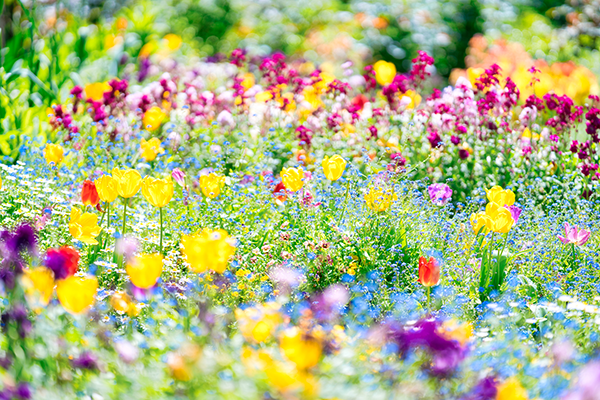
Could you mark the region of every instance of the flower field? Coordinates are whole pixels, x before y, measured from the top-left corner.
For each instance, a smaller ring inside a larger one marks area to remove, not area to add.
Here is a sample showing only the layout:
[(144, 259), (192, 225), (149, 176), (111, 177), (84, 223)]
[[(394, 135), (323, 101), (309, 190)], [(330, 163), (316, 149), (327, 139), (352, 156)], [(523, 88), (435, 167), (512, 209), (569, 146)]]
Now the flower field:
[[(600, 18), (592, 1), (543, 9), (532, 2), (491, 4), (363, 2), (257, 2), (221, 1), (35, 2), (1, 1), (0, 148), (0, 400), (59, 399), (316, 399), (597, 400), (600, 375), (600, 100), (597, 25)], [(513, 10), (517, 17), (511, 29), (502, 10)]]

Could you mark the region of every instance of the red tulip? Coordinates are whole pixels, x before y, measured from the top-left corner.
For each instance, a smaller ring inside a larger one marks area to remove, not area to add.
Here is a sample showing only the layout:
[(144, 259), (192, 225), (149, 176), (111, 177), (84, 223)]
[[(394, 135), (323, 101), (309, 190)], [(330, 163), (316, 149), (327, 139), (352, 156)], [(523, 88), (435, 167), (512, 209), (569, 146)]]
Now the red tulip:
[(285, 186), (282, 181), (275, 186), (273, 193), (276, 198), (282, 202), (286, 201), (287, 196), (286, 196), (285, 192), (286, 190)]
[(429, 287), (437, 285), (440, 279), (440, 267), (437, 261), (432, 257), (428, 260), (424, 257), (420, 257), (419, 262), (419, 283), (427, 287)]
[(94, 182), (88, 180), (83, 181), (83, 186), (81, 194), (81, 198), (84, 205), (90, 205), (95, 206), (99, 203), (100, 199)]
[(45, 265), (53, 271), (56, 279), (64, 279), (75, 274), (78, 269), (78, 265), (80, 257), (79, 253), (73, 248), (68, 246), (64, 246), (58, 249), (48, 249), (45, 260)]

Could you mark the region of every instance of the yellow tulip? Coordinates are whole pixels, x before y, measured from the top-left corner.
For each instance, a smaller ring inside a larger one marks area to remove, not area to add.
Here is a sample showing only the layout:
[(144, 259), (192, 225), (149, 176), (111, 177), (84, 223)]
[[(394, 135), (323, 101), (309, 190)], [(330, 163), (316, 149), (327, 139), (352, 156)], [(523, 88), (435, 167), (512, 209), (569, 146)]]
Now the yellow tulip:
[(182, 38), (178, 35), (170, 33), (170, 34), (165, 35), (163, 39), (165, 40), (167, 48), (171, 51), (173, 51), (178, 50), (182, 43)]
[(525, 389), (521, 385), (517, 379), (513, 377), (514, 378), (510, 378), (498, 386), (496, 400), (528, 400), (528, 395)]
[(322, 165), (325, 175), (328, 180), (335, 181), (339, 179), (342, 175), (345, 169), (347, 163), (342, 157), (338, 155), (334, 155), (332, 158), (326, 157), (323, 160)]
[(491, 218), (492, 222), (491, 231), (498, 233), (508, 233), (514, 224), (514, 220), (510, 211), (506, 208), (494, 202), (490, 202), (486, 207), (486, 214)]
[(2, 188), (2, 179), (0, 176), (0, 191)]
[(286, 189), (290, 191), (295, 192), (299, 190), (303, 187), (304, 170), (300, 167), (296, 168), (282, 168), (281, 174), (282, 182)]
[(396, 73), (396, 69), (395, 64), (381, 60), (376, 62), (373, 66), (374, 70), (376, 74), (376, 80), (380, 85), (385, 86), (390, 84), (394, 80)]
[(118, 184), (116, 180), (112, 176), (108, 175), (104, 175), (99, 177), (95, 182), (96, 189), (99, 197), (102, 201), (111, 203), (115, 200), (118, 195)]
[(380, 186), (376, 186), (370, 188), (364, 197), (367, 205), (370, 209), (376, 212), (381, 212), (386, 211), (397, 197), (392, 188), (387, 188)]
[(194, 235), (184, 235), (181, 243), (183, 248), (182, 251), (186, 257), (191, 269), (197, 273), (201, 273), (208, 270), (212, 270), (218, 273), (223, 273), (227, 266), (229, 259), (235, 252), (234, 239), (230, 237), (226, 231), (222, 230), (213, 231), (206, 228)]
[(147, 289), (155, 285), (162, 272), (163, 266), (163, 259), (162, 255), (157, 253), (158, 254), (144, 254), (138, 255), (130, 262), (126, 266), (126, 271), (129, 276), (131, 281), (135, 286), (143, 289)]
[(142, 182), (142, 193), (148, 202), (154, 206), (160, 208), (165, 207), (169, 203), (173, 196), (174, 190), (174, 186), (172, 181), (170, 178), (160, 179), (153, 178), (148, 176)]
[(142, 152), (141, 156), (147, 161), (151, 161), (155, 160), (158, 154), (163, 154), (165, 150), (161, 147), (161, 143), (159, 139), (155, 137), (147, 141), (142, 138), (140, 144)]
[(128, 294), (122, 291), (116, 291), (112, 296), (110, 300), (111, 305), (117, 312), (122, 313), (127, 313), (131, 317), (138, 316), (141, 310), (141, 306), (133, 301)]
[(78, 314), (83, 312), (94, 303), (95, 296), (98, 286), (98, 280), (94, 277), (79, 277), (74, 275), (62, 280), (57, 283), (57, 297), (64, 308), (71, 313)]
[(125, 170), (121, 170), (114, 168), (112, 172), (114, 178), (117, 182), (117, 190), (119, 195), (124, 198), (131, 198), (140, 190), (142, 181), (141, 175), (136, 170), (132, 169)]
[(26, 290), (29, 294), (33, 289), (39, 293), (39, 297), (42, 304), (47, 305), (49, 302), (52, 296), (55, 284), (54, 279), (54, 273), (50, 269), (43, 267), (39, 267), (34, 269), (25, 269), (25, 284)]
[(44, 156), (48, 164), (53, 163), (57, 165), (63, 160), (64, 156), (64, 150), (62, 146), (55, 144), (50, 143), (45, 146), (44, 152)]
[(280, 347), (285, 357), (295, 364), (298, 369), (305, 370), (315, 366), (320, 360), (322, 353), (322, 344), (317, 338), (309, 336), (304, 333), (296, 326), (285, 331), (281, 340)]
[(71, 210), (69, 225), (70, 234), (77, 240), (81, 241), (87, 244), (98, 244), (97, 240), (95, 239), (100, 233), (102, 229), (98, 225), (98, 220), (97, 215), (90, 213), (82, 213), (78, 208), (74, 207)]
[(471, 225), (473, 229), (476, 234), (480, 232), (486, 233), (490, 231), (493, 227), (493, 222), (489, 215), (484, 212), (478, 212), (480, 213), (475, 213), (471, 215), (470, 219)]
[(499, 186), (495, 186), (490, 189), (486, 189), (487, 198), (491, 202), (497, 203), (501, 206), (508, 206), (513, 205), (515, 201), (515, 197), (514, 193), (510, 190), (506, 190), (502, 189), (503, 188)]
[(145, 112), (143, 118), (143, 128), (149, 131), (154, 131), (158, 129), (164, 120), (168, 115), (162, 111), (159, 107), (155, 106)]
[(214, 173), (211, 173), (207, 175), (202, 175), (199, 180), (200, 187), (203, 194), (207, 197), (213, 199), (217, 197), (221, 191), (221, 185), (224, 179), (220, 176)]
[(111, 86), (106, 82), (97, 82), (99, 83), (94, 83), (86, 85), (84, 89), (85, 94), (86, 98), (96, 101), (102, 101), (104, 98), (104, 93), (111, 90)]

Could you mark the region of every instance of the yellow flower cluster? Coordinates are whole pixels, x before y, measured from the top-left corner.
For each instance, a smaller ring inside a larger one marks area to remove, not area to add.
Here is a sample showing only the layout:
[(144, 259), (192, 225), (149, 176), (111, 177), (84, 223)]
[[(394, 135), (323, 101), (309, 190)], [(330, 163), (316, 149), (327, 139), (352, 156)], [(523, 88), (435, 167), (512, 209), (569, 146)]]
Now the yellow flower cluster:
[(499, 186), (495, 186), (488, 190), (486, 188), (487, 197), (489, 201), (484, 212), (473, 213), (470, 219), (473, 229), (475, 233), (483, 232), (508, 233), (515, 222), (510, 211), (506, 206), (512, 206), (515, 201), (515, 194), (510, 190), (504, 190)]
[(385, 187), (380, 185), (370, 187), (364, 197), (366, 203), (369, 209), (376, 212), (381, 212), (385, 211), (390, 208), (391, 204), (397, 199), (397, 197), (392, 188)]
[(269, 302), (255, 306), (247, 308), (243, 310), (239, 308), (235, 310), (235, 314), (239, 330), (247, 341), (251, 342), (262, 343), (269, 339), (273, 334), (278, 325), (282, 322), (282, 318), (279, 312), (281, 306), (274, 302)]
[(235, 254), (235, 244), (234, 239), (230, 237), (226, 231), (222, 230), (213, 231), (207, 228), (193, 235), (184, 235), (182, 239), (182, 252), (186, 257), (191, 269), (197, 273), (201, 273), (210, 270), (220, 273), (224, 272), (227, 266), (229, 259)]

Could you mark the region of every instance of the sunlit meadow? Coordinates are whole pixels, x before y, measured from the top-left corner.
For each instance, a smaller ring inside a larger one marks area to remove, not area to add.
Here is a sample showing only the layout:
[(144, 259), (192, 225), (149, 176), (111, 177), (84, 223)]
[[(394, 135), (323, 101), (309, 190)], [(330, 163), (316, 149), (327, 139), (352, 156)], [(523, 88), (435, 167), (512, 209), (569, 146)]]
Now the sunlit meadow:
[(600, 18), (592, 5), (476, 4), (432, 2), (426, 5), (326, 1), (322, 3), (184, 2), (30, 2), (0, 1), (2, 37), (0, 85), (0, 400), (59, 399), (321, 399), (600, 400), (597, 383), (600, 378), (600, 206), (599, 187), (600, 97), (596, 24)]

